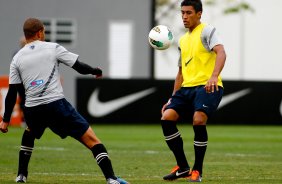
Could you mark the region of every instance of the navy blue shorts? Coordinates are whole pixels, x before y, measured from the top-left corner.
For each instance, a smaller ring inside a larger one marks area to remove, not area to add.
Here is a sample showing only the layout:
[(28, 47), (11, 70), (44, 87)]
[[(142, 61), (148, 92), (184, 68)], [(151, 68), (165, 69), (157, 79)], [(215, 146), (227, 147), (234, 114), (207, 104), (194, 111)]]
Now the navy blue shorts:
[(62, 138), (66, 138), (68, 136), (74, 137), (75, 139), (79, 139), (86, 131), (89, 127), (89, 123), (78, 113), (66, 99), (62, 99), (46, 104), (33, 107), (24, 107), (24, 115), (26, 123), (28, 127), (37, 139), (38, 139), (42, 136), (44, 132), (47, 127), (51, 129), (51, 130)]
[(168, 109), (174, 109), (179, 115), (182, 119), (187, 119), (187, 118), (191, 119), (195, 111), (201, 111), (203, 112), (209, 117), (215, 112), (222, 98), (223, 94), (223, 88), (219, 86), (219, 91), (214, 90), (216, 91), (213, 93), (207, 93), (205, 90), (204, 86), (199, 86), (195, 87), (183, 87), (176, 92), (172, 97), (170, 102), (172, 102), (165, 108)]

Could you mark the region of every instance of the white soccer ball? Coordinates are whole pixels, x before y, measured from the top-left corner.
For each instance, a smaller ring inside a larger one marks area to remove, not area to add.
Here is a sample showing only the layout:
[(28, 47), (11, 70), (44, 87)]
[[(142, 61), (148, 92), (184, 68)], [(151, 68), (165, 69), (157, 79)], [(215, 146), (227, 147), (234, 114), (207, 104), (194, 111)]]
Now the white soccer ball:
[(150, 30), (148, 38), (149, 40), (150, 45), (155, 49), (160, 50), (164, 50), (169, 48), (173, 41), (173, 34), (167, 26), (163, 25), (159, 25), (154, 27)]

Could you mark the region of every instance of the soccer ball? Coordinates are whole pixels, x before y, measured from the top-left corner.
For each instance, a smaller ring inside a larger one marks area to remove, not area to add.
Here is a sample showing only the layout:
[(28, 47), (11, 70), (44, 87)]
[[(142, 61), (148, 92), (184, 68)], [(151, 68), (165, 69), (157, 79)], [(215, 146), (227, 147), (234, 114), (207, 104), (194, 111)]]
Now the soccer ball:
[(173, 41), (173, 34), (169, 29), (167, 26), (163, 25), (159, 25), (154, 27), (150, 30), (148, 38), (149, 40), (150, 45), (155, 49), (160, 50), (164, 50), (169, 48)]

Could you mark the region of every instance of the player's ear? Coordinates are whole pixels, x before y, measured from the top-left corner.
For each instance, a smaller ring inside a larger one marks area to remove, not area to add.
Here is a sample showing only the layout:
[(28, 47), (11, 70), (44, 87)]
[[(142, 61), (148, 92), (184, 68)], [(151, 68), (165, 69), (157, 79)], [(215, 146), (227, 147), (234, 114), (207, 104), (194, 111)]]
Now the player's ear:
[(45, 38), (44, 31), (46, 30), (42, 29), (37, 32), (37, 37), (41, 39), (39, 40), (44, 40), (45, 39), (44, 36)]
[(41, 32), (39, 31), (37, 31), (35, 35), (37, 38), (40, 38)]
[(202, 11), (198, 11), (200, 12), (197, 12), (197, 15), (199, 19), (201, 19), (202, 13)]

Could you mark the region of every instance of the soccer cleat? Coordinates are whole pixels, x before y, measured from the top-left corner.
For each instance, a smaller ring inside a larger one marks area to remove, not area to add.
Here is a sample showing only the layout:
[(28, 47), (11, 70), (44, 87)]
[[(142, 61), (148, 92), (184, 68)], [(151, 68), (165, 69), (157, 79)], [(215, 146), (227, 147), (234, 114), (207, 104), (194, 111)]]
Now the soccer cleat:
[(189, 182), (201, 182), (202, 180), (202, 178), (199, 172), (200, 171), (194, 170), (193, 170), (190, 177)]
[(22, 174), (19, 174), (15, 180), (17, 183), (26, 183), (27, 179), (27, 177)]
[(163, 177), (164, 180), (175, 180), (179, 178), (188, 178), (191, 174), (190, 175), (190, 170), (189, 168), (185, 169), (180, 169), (179, 166), (175, 166), (171, 171), (171, 173)]
[(131, 184), (121, 178), (114, 179), (110, 178), (108, 179), (107, 180), (107, 184)]

